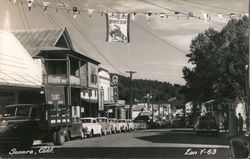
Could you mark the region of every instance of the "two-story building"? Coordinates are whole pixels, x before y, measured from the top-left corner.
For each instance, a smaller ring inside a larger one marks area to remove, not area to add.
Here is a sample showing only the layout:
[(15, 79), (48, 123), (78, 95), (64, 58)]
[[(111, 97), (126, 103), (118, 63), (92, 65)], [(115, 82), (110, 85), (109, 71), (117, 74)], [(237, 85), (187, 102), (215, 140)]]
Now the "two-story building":
[[(100, 99), (103, 99), (103, 110), (100, 110), (100, 115), (102, 116), (106, 116), (112, 118), (117, 118), (117, 107), (114, 101), (113, 94), (113, 88), (111, 85), (111, 80), (109, 71), (103, 68), (99, 68), (98, 71), (98, 87), (100, 94)], [(102, 96), (103, 93), (103, 98)]]
[[(26, 31), (18, 31), (12, 32), (20, 42), (26, 49), (32, 58), (36, 59), (40, 59), (42, 62), (42, 74), (43, 78), (42, 88), (44, 93), (45, 99), (46, 104), (61, 104), (65, 105), (72, 106), (72, 114), (76, 117), (80, 117), (81, 113), (81, 107), (86, 108), (87, 106), (81, 100), (81, 94), (82, 90), (88, 90), (97, 87), (97, 69), (99, 62), (96, 61), (80, 53), (76, 52), (73, 46), (69, 35), (66, 28), (62, 28), (58, 29), (50, 29), (30, 30), (28, 34)], [(87, 113), (83, 111), (82, 113)]]

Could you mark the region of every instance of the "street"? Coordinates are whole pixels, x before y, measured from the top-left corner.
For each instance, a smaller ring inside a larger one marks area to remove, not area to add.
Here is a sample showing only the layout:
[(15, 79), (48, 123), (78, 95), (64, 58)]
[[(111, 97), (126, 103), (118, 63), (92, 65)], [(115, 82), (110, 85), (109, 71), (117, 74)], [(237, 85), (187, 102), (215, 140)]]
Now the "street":
[(32, 149), (36, 150), (40, 150), (46, 146), (53, 146), (53, 153), (47, 152), (42, 154), (54, 157), (104, 157), (113, 158), (142, 157), (153, 158), (153, 157), (168, 158), (229, 158), (230, 155), (229, 142), (225, 135), (221, 134), (218, 136), (203, 135), (199, 136), (194, 135), (192, 129), (176, 129), (156, 129), (142, 130), (125, 133), (108, 135), (106, 136), (90, 138), (86, 138), (83, 140), (75, 139), (66, 143), (62, 146), (55, 146), (51, 143), (42, 144), (34, 145)]

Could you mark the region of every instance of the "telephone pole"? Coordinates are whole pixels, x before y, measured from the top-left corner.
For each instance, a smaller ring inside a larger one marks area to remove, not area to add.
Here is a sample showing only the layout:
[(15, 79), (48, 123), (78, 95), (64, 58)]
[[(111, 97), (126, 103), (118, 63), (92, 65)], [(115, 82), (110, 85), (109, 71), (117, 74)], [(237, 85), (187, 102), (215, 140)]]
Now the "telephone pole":
[(133, 102), (132, 97), (132, 78), (134, 73), (137, 73), (134, 71), (127, 71), (125, 72), (130, 74), (130, 102), (129, 115), (129, 119), (132, 119), (132, 103), (133, 105), (132, 100)]

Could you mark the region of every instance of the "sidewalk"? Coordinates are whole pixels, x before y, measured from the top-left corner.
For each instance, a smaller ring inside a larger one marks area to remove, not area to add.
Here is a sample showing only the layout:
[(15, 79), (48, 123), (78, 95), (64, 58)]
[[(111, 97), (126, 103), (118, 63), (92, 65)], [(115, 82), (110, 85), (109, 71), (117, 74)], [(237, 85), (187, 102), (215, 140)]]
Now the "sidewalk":
[(234, 158), (249, 158), (249, 135), (247, 136), (246, 137), (245, 132), (240, 135), (236, 136), (229, 136), (229, 133), (225, 134), (225, 137), (230, 141), (231, 157)]

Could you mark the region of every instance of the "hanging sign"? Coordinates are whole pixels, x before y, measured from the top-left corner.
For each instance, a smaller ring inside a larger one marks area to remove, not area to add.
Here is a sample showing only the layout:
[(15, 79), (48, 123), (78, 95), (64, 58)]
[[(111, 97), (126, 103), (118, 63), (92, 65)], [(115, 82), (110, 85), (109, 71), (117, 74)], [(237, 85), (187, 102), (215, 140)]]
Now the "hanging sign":
[(107, 28), (107, 37), (106, 41), (109, 42), (116, 42), (129, 43), (129, 19), (130, 21), (129, 14), (127, 13), (108, 13), (106, 14)]

